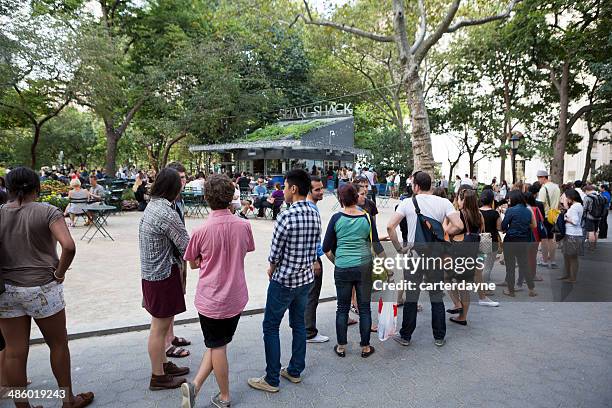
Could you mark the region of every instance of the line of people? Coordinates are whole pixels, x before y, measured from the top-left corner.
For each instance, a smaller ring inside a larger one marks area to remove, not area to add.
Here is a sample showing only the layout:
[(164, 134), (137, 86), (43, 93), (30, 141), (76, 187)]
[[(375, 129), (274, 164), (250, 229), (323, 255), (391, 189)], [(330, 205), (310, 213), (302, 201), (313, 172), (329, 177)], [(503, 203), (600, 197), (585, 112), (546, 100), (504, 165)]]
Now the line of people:
[[(280, 376), (292, 383), (300, 383), (306, 364), (306, 343), (324, 343), (330, 339), (318, 332), (316, 314), (323, 274), (321, 258), (325, 255), (333, 262), (337, 297), (335, 354), (341, 359), (347, 356), (349, 313), (352, 303), (359, 315), (361, 358), (367, 358), (377, 351), (369, 342), (374, 329), (371, 317), (373, 256), (386, 256), (382, 243), (388, 240), (399, 254), (413, 252), (415, 243), (435, 244), (434, 237), (462, 248), (462, 256), (485, 257), (484, 268), (469, 268), (463, 273), (445, 273), (442, 269), (403, 275), (406, 280), (416, 283), (417, 290), (406, 292), (401, 329), (394, 340), (404, 346), (410, 345), (416, 325), (421, 281), (489, 281), (498, 246), (502, 246), (506, 270), (506, 296), (515, 296), (516, 288), (526, 281), (530, 296), (535, 296), (537, 240), (555, 240), (551, 214), (562, 201), (567, 210), (562, 216), (565, 228), (564, 249), (566, 281), (576, 282), (580, 244), (584, 240), (582, 199), (576, 189), (567, 189), (562, 195), (544, 172), (539, 173), (541, 186), (520, 186), (509, 192), (509, 206), (503, 218), (494, 206), (494, 194), (487, 188), (479, 196), (473, 188), (459, 189), (455, 205), (442, 196), (445, 189), (434, 189), (429, 174), (417, 171), (412, 178), (413, 197), (402, 200), (387, 225), (388, 237), (377, 237), (375, 202), (367, 199), (368, 180), (340, 185), (338, 196), (342, 209), (332, 216), (324, 235), (317, 203), (324, 196), (322, 179), (298, 169), (286, 173), (283, 199), (290, 207), (278, 215), (274, 228), (267, 269), (269, 283), (262, 325), (266, 363), (265, 375), (246, 381), (254, 389), (274, 393), (280, 391)], [(250, 223), (231, 213), (236, 186), (226, 175), (211, 175), (204, 184), (205, 197), (212, 210), (206, 221), (189, 236), (186, 230), (180, 196), (186, 182), (185, 168), (177, 162), (159, 172), (150, 190), (151, 198), (139, 223), (139, 245), (141, 264), (142, 305), (151, 316), (148, 349), (151, 365), (150, 390), (181, 389), (181, 407), (193, 407), (205, 381), (214, 373), (220, 391), (210, 399), (214, 407), (231, 406), (227, 350), (249, 298), (243, 263), (247, 253), (256, 250)], [(84, 407), (93, 401), (93, 393), (72, 394), (62, 283), (76, 250), (60, 211), (51, 206), (34, 202), (41, 187), (37, 175), (27, 168), (17, 168), (6, 179), (11, 201), (0, 209), (0, 251), (5, 292), (0, 295), (0, 331), (6, 335), (5, 384), (12, 387), (27, 387), (26, 365), (31, 319), (39, 326), (51, 351), (51, 364), (59, 386), (68, 390), (62, 407)], [(189, 341), (173, 334), (174, 316), (186, 310), (184, 295), (187, 264), (199, 274), (195, 300), (206, 349), (196, 376), (188, 382), (189, 367), (179, 367), (168, 359), (187, 356)], [(446, 343), (446, 323), (443, 291), (430, 291), (434, 345), (441, 347)], [(471, 297), (464, 290), (448, 293), (453, 302), (451, 322), (466, 326)], [(292, 355), (286, 367), (281, 364), (279, 326), (287, 312), (292, 333)], [(480, 244), (485, 234), (490, 234), (491, 250), (483, 252)], [(486, 293), (479, 293), (480, 305), (495, 306)], [(405, 237), (399, 240), (396, 227), (405, 222)], [(555, 254), (545, 250), (545, 261), (552, 267)], [(62, 248), (61, 257), (56, 256), (56, 241)], [(28, 402), (16, 402), (17, 407), (30, 407)], [(505, 232), (503, 246), (497, 231)]]

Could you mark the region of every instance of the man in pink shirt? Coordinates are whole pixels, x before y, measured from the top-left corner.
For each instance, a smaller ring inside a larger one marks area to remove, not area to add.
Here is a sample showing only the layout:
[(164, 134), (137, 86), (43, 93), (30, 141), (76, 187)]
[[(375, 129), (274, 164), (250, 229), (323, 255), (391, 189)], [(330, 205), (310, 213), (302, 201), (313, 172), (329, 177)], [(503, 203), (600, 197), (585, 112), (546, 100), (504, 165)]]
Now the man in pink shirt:
[(195, 305), (198, 312), (205, 343), (207, 349), (198, 372), (193, 381), (182, 384), (182, 408), (191, 408), (195, 406), (195, 399), (203, 384), (213, 370), (220, 392), (210, 400), (215, 407), (230, 407), (227, 350), (227, 346), (231, 341), (236, 329), (241, 314), (248, 301), (248, 293), (244, 271), (244, 259), (247, 253), (255, 250), (250, 223), (232, 214), (229, 209), (234, 193), (234, 187), (230, 179), (224, 175), (211, 175), (205, 183), (205, 197), (212, 210), (211, 214), (203, 225), (192, 234), (184, 258), (193, 269), (199, 268), (199, 279), (196, 291)]

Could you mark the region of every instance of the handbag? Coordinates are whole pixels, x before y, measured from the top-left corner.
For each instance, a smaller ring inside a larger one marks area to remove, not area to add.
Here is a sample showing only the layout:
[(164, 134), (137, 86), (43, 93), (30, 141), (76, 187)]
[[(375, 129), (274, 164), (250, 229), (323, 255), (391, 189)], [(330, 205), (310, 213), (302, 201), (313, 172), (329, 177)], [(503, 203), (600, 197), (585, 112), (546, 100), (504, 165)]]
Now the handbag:
[(266, 201), (271, 204), (274, 205), (275, 201), (275, 198), (271, 196), (267, 198), (266, 197)]
[(551, 206), (550, 199), (548, 191), (545, 186), (543, 187), (545, 191), (547, 203), (549, 207), (549, 209), (546, 214), (547, 221), (552, 225), (555, 225), (559, 216), (561, 212), (558, 208), (552, 208)]
[(484, 254), (489, 254), (493, 252), (493, 243), (491, 234), (487, 232), (484, 232), (480, 234), (479, 252), (483, 253)]
[(535, 207), (536, 229), (539, 240), (546, 239), (548, 238), (548, 233), (544, 225), (543, 221), (543, 217), (540, 211), (539, 212), (539, 208)]

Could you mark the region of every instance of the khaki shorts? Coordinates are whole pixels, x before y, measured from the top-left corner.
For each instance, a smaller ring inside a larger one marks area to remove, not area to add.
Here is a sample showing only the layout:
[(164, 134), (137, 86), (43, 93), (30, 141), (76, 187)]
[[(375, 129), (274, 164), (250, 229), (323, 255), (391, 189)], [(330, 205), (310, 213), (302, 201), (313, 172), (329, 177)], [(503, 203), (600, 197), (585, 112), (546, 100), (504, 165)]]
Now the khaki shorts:
[(6, 284), (6, 291), (0, 295), (0, 318), (12, 318), (24, 316), (29, 316), (35, 319), (40, 319), (49, 317), (55, 315), (65, 308), (65, 304), (63, 292), (63, 285), (54, 281), (46, 285), (34, 287), (26, 287), (14, 286)]

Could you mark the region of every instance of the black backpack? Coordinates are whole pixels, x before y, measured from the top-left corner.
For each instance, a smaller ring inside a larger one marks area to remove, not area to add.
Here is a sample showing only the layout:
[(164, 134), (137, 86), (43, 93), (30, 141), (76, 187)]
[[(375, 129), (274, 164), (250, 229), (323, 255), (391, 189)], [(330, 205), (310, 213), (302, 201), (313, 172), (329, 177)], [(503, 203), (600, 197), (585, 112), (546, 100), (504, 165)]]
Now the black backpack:
[(414, 249), (420, 254), (428, 256), (442, 256), (449, 253), (450, 248), (450, 242), (445, 239), (444, 231), (442, 225), (439, 221), (433, 219), (422, 214), (417, 201), (416, 196), (412, 196), (412, 200), (417, 217), (417, 222), (414, 240)]
[(560, 242), (565, 236), (566, 235), (565, 216), (566, 210), (562, 210), (558, 217), (557, 218), (556, 222), (553, 228), (554, 235), (556, 242)]
[(604, 197), (598, 194), (592, 193), (587, 196), (591, 199), (592, 202), (589, 211), (588, 215), (593, 219), (597, 220), (601, 219), (604, 214), (607, 201)]

